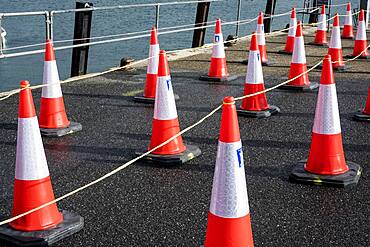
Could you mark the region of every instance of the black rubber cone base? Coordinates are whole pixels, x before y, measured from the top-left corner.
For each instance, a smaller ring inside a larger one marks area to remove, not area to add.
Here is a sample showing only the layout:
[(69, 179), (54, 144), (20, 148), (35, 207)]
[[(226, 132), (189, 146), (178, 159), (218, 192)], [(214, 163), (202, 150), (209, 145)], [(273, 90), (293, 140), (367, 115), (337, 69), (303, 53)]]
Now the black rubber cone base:
[(266, 110), (262, 111), (252, 111), (244, 110), (240, 108), (237, 109), (237, 113), (240, 117), (241, 116), (256, 118), (265, 118), (270, 117), (270, 116), (280, 112), (280, 110), (277, 106), (271, 105), (268, 106), (270, 107)]
[(76, 213), (62, 210), (63, 218), (63, 222), (51, 229), (47, 230), (29, 232), (19, 231), (15, 230), (8, 225), (4, 225), (0, 226), (0, 243), (6, 244), (6, 246), (25, 246), (29, 247), (34, 246), (48, 246), (69, 236), (79, 231), (83, 228), (84, 224), (84, 219)]
[[(147, 98), (143, 96), (135, 96), (133, 99), (134, 102), (141, 103), (150, 104), (154, 104), (155, 100), (155, 98)], [(176, 94), (174, 94), (174, 96), (175, 100), (179, 100), (181, 98)]]
[(231, 75), (224, 77), (209, 77), (208, 75), (204, 75), (199, 77), (199, 80), (205, 81), (222, 82), (226, 82), (235, 80), (239, 77), (236, 75)]
[(341, 39), (350, 40), (354, 40), (354, 37), (341, 37)]
[(300, 86), (288, 85), (288, 84), (278, 87), (278, 89), (288, 90), (297, 91), (303, 91), (301, 92), (311, 91), (319, 87), (319, 83), (315, 82), (310, 82), (310, 85), (306, 86)]
[[(201, 150), (196, 146), (192, 145), (184, 144), (186, 146), (186, 150), (183, 152), (178, 154), (170, 155), (163, 155), (149, 154), (143, 158), (141, 159), (144, 161), (157, 164), (166, 165), (178, 165), (183, 164), (187, 162), (200, 155), (201, 154)], [(145, 152), (136, 152), (137, 155), (141, 155)]]
[[(333, 70), (339, 72), (344, 72), (352, 67), (345, 64), (344, 66), (334, 68), (333, 66)], [(316, 69), (321, 70), (322, 68), (322, 64), (321, 64), (317, 66)]]
[(42, 136), (51, 137), (59, 137), (74, 133), (82, 130), (82, 126), (80, 123), (74, 122), (70, 122), (70, 124), (68, 127), (64, 128), (52, 129), (40, 128), (40, 131)]
[[(262, 66), (270, 66), (274, 64), (275, 64), (275, 62), (270, 60), (266, 61), (268, 62), (262, 62)], [(241, 61), (241, 63), (247, 65), (248, 64), (248, 60), (245, 60)]]
[(370, 122), (370, 115), (368, 114), (364, 114), (362, 110), (359, 110), (358, 113), (353, 116), (354, 120), (359, 121)]
[[(366, 55), (368, 56), (361, 56), (355, 59), (369, 60), (370, 59), (370, 55)], [(352, 55), (346, 55), (345, 58), (353, 58), (358, 56), (355, 56), (351, 54)]]
[(281, 50), (276, 53), (281, 54), (292, 55), (293, 52), (289, 52), (284, 50)]
[(300, 161), (293, 170), (290, 175), (289, 179), (293, 182), (306, 184), (317, 185), (329, 186), (338, 187), (344, 187), (357, 184), (362, 172), (362, 168), (358, 164), (351, 162), (347, 162), (347, 166), (350, 167), (348, 171), (342, 174), (336, 175), (321, 175), (310, 173), (304, 170), (304, 168), (306, 161)]

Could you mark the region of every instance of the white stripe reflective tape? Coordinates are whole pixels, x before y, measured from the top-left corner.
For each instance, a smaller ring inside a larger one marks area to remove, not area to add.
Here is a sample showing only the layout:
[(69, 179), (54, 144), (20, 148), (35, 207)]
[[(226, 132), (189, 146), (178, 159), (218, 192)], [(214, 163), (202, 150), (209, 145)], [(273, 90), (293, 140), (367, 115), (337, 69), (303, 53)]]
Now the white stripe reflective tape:
[(16, 156), (16, 163), (15, 178), (19, 180), (37, 180), (42, 179), (49, 176), (49, 172), (46, 159), (43, 145), (39, 128), (37, 117), (30, 118), (19, 118), (18, 121), (17, 151)]
[(319, 22), (317, 29), (318, 30), (326, 31), (327, 29), (326, 15), (319, 15), (318, 20), (318, 24)]
[(319, 134), (336, 134), (341, 133), (340, 119), (339, 114), (338, 104), (335, 84), (320, 84), (317, 101), (313, 128), (313, 132)]
[(45, 98), (58, 98), (62, 97), (62, 92), (60, 84), (59, 76), (56, 62), (55, 60), (53, 61), (45, 61), (44, 63), (43, 80), (43, 84), (55, 84), (53, 85), (46, 86), (42, 88), (42, 97)]
[(265, 40), (264, 29), (264, 25), (262, 24), (258, 24), (257, 27), (256, 31), (257, 35), (257, 41), (258, 45), (264, 45), (266, 44)]
[(356, 36), (356, 40), (367, 40), (366, 33), (366, 28), (365, 23), (364, 21), (360, 21), (358, 24)]
[(225, 53), (223, 41), (223, 37), (222, 33), (220, 34), (215, 34), (214, 37), (214, 44), (212, 48), (212, 57), (215, 58), (225, 58)]
[(150, 74), (156, 74), (158, 73), (159, 55), (160, 47), (159, 49), (159, 44), (155, 44), (157, 45), (150, 45), (149, 52), (149, 57), (147, 69), (147, 73)]
[(160, 76), (157, 80), (156, 91), (156, 95), (154, 109), (154, 119), (161, 120), (169, 120), (176, 119), (177, 117), (177, 113), (172, 85), (170, 76)]
[(300, 37), (295, 37), (294, 49), (293, 52), (292, 59), (292, 63), (295, 63), (306, 64), (306, 57), (305, 53), (304, 40), (303, 36), (298, 36)]
[(290, 21), (290, 26), (289, 26), (290, 28), (288, 32), (288, 36), (293, 37), (295, 37), (297, 25), (297, 21), (296, 18), (291, 18)]
[(225, 218), (239, 218), (249, 214), (249, 208), (247, 191), (244, 166), (242, 147), (241, 141), (230, 143), (226, 143), (219, 141), (218, 146), (217, 157), (213, 182), (211, 202), (210, 205), (210, 212), (217, 216)]
[(344, 25), (351, 25), (352, 27), (352, 16), (351, 11), (346, 11), (346, 15), (344, 21)]
[(340, 49), (342, 48), (341, 41), (340, 27), (338, 26), (334, 27), (333, 27), (332, 31), (331, 36), (329, 47), (332, 48)]
[(259, 51), (250, 51), (249, 54), (247, 72), (246, 79), (245, 83), (252, 84), (261, 84), (264, 82), (262, 68), (260, 55)]

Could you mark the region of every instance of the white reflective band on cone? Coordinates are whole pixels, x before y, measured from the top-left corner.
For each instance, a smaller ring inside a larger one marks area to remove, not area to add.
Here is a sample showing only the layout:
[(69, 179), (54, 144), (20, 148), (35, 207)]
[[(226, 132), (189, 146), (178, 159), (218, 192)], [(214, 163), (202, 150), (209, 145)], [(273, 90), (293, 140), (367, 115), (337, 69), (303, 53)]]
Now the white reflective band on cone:
[(49, 176), (49, 172), (39, 128), (37, 117), (33, 117), (29, 118), (18, 118), (17, 154), (16, 152), (16, 165), (15, 178), (19, 180), (37, 180), (42, 179)]
[(360, 21), (358, 24), (356, 36), (356, 40), (367, 40), (366, 34), (366, 30), (365, 23), (364, 21)]
[(225, 53), (223, 41), (223, 37), (222, 33), (218, 34), (215, 34), (214, 37), (214, 44), (212, 48), (212, 58), (225, 58)]
[(149, 57), (147, 69), (147, 73), (150, 74), (157, 74), (158, 70), (159, 56), (159, 50), (160, 52), (159, 44), (155, 44), (157, 45), (150, 45), (149, 52)]
[(292, 59), (292, 63), (306, 64), (306, 57), (305, 52), (304, 41), (303, 36), (298, 36), (300, 37), (295, 37), (294, 49), (293, 52)]
[(351, 11), (346, 11), (346, 15), (344, 21), (344, 25), (348, 25), (352, 26), (352, 16)]
[(246, 79), (245, 83), (252, 84), (261, 84), (264, 82), (262, 68), (261, 64), (260, 55), (259, 51), (250, 51), (249, 54), (248, 64), (247, 71)]
[(334, 27), (333, 27), (332, 31), (331, 36), (329, 47), (332, 48), (340, 49), (342, 48), (341, 41), (340, 27), (338, 26)]
[(297, 25), (297, 21), (296, 18), (291, 18), (290, 21), (290, 26), (289, 26), (290, 28), (288, 32), (288, 36), (293, 37), (295, 37)]
[(170, 120), (175, 119), (177, 118), (177, 114), (175, 102), (174, 95), (172, 87), (171, 78), (170, 76), (160, 76), (162, 77), (158, 77), (156, 89), (156, 95), (154, 109), (154, 119), (161, 120)]
[(210, 212), (217, 216), (225, 218), (239, 218), (249, 214), (249, 208), (248, 199), (245, 176), (244, 165), (241, 141), (230, 143), (226, 143), (219, 141), (218, 146), (217, 157), (211, 197)]
[(45, 61), (44, 63), (43, 80), (43, 84), (55, 84), (53, 85), (46, 86), (42, 88), (42, 98), (61, 98), (62, 94), (59, 77), (56, 61), (55, 60), (53, 61)]
[(326, 15), (319, 15), (318, 20), (318, 28), (316, 29), (320, 30), (325, 31), (327, 30)]
[(257, 27), (256, 31), (257, 35), (257, 41), (258, 45), (264, 45), (266, 44), (265, 40), (264, 29), (264, 25), (262, 24), (258, 24)]
[(337, 97), (335, 84), (320, 84), (318, 95), (318, 98), (316, 106), (315, 116), (313, 128), (313, 132), (319, 134), (337, 134), (341, 133), (340, 119), (339, 114)]

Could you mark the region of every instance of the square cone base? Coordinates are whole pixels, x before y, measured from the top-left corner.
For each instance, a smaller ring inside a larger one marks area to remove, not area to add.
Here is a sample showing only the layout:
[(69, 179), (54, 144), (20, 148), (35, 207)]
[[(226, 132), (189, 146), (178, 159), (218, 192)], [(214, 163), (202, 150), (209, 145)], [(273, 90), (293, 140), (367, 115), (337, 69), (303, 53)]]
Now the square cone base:
[[(345, 64), (344, 66), (334, 68), (333, 66), (333, 70), (339, 72), (343, 72), (351, 68), (352, 67)], [(316, 69), (321, 70), (322, 68), (322, 64), (321, 64), (317, 66)]]
[(260, 111), (252, 111), (244, 110), (240, 108), (237, 109), (237, 114), (240, 116), (242, 116), (254, 118), (265, 118), (270, 117), (270, 116), (280, 112), (280, 110), (277, 106), (271, 105), (268, 106), (270, 107), (266, 110)]
[(48, 230), (35, 231), (29, 232), (19, 231), (12, 228), (8, 225), (4, 225), (0, 226), (0, 243), (4, 243), (7, 246), (25, 246), (29, 247), (34, 246), (48, 246), (69, 236), (79, 231), (83, 228), (84, 224), (84, 218), (76, 213), (63, 210), (61, 212), (63, 215), (63, 222), (59, 224), (55, 227)]
[(341, 35), (341, 39), (350, 40), (354, 40), (354, 37), (342, 37)]
[(292, 55), (293, 52), (289, 52), (284, 50), (281, 50), (277, 52), (279, 54)]
[[(361, 56), (356, 59), (369, 60), (370, 59), (370, 55), (365, 55), (367, 56)], [(355, 56), (351, 54), (352, 55), (346, 55), (345, 58), (354, 58), (358, 56)]]
[[(153, 104), (155, 103), (155, 98), (149, 98), (142, 96), (135, 96), (134, 98), (133, 96), (133, 101), (138, 103)], [(176, 94), (174, 94), (174, 96), (175, 100), (179, 100), (181, 98)]]
[(40, 128), (40, 131), (42, 136), (51, 137), (59, 137), (74, 133), (82, 130), (82, 126), (80, 123), (74, 122), (71, 121), (69, 126), (65, 128), (51, 129), (44, 128)]
[[(262, 62), (262, 66), (270, 66), (274, 64), (275, 64), (275, 62), (270, 60), (266, 61), (268, 62)], [(241, 63), (247, 65), (248, 64), (248, 60), (245, 60), (241, 61)]]
[(204, 75), (199, 77), (199, 80), (204, 81), (221, 82), (226, 82), (235, 80), (239, 77), (236, 75), (231, 75), (224, 77), (209, 77), (208, 75)]
[[(187, 162), (200, 155), (201, 154), (201, 150), (196, 146), (187, 144), (183, 144), (186, 146), (186, 150), (184, 152), (177, 154), (169, 155), (165, 155), (149, 154), (146, 156), (142, 158), (142, 160), (150, 163), (159, 164), (166, 166), (173, 165), (178, 165), (183, 164)], [(145, 152), (136, 152), (137, 155), (141, 155)]]
[(350, 169), (348, 171), (342, 174), (336, 175), (324, 175), (314, 174), (306, 171), (304, 168), (306, 161), (300, 161), (292, 171), (289, 178), (292, 182), (305, 184), (318, 185), (337, 187), (344, 187), (352, 185), (356, 185), (358, 182), (362, 172), (362, 168), (358, 164), (351, 162), (347, 161), (347, 165)]
[(370, 115), (368, 114), (364, 114), (362, 110), (359, 110), (353, 117), (353, 119), (357, 121), (370, 122)]
[(319, 84), (316, 82), (310, 82), (310, 85), (305, 86), (301, 86), (289, 85), (288, 84), (278, 87), (278, 89), (286, 90), (297, 91), (303, 91), (301, 92), (311, 91), (319, 87)]

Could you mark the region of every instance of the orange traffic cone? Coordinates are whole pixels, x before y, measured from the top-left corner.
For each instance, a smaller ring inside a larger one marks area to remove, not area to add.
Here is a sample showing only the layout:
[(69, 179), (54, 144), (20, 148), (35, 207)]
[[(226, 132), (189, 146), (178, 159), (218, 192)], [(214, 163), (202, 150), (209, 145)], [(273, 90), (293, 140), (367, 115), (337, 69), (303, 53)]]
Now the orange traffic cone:
[(220, 132), (215, 170), (212, 191), (205, 242), (203, 247), (220, 247), (233, 246), (254, 247), (253, 241), (250, 214), (248, 200), (242, 145), (240, 137), (238, 121), (236, 111), (235, 102), (233, 97), (225, 97), (223, 105)]
[[(174, 97), (169, 69), (165, 51), (160, 51), (159, 56), (159, 63), (158, 76), (154, 109), (154, 115), (152, 125), (152, 136), (149, 148), (149, 150), (161, 144), (179, 133), (180, 129)], [(201, 151), (198, 147), (191, 145), (184, 146), (181, 135), (170, 142), (154, 151), (143, 159), (157, 163), (170, 164), (181, 164), (186, 162), (201, 154)]]
[(294, 40), (296, 32), (297, 23), (296, 14), (296, 9), (294, 8), (292, 8), (291, 16), (290, 21), (288, 35), (287, 37), (285, 49), (278, 52), (278, 53), (283, 54), (292, 54), (294, 49)]
[[(247, 72), (246, 79), (244, 86), (244, 95), (247, 95), (259, 92), (265, 90), (264, 83), (261, 61), (260, 60), (260, 54), (257, 43), (257, 36), (255, 32), (253, 32), (250, 47), (249, 56), (249, 60)], [(268, 104), (265, 93), (262, 93), (251, 97), (248, 97), (243, 99), (241, 107), (237, 111), (239, 115), (251, 117), (255, 117), (259, 118), (268, 117), (280, 111), (279, 107), (273, 106)]]
[(370, 122), (370, 86), (368, 89), (368, 96), (365, 107), (364, 109), (359, 111), (360, 112), (354, 115), (354, 119), (360, 121), (365, 121)]
[(322, 5), (321, 8), (321, 12), (318, 19), (318, 24), (317, 28), (314, 42), (310, 43), (313, 45), (315, 45), (322, 46), (327, 45), (327, 25), (325, 9), (325, 5)]
[(328, 54), (331, 55), (332, 61), (332, 66), (334, 70), (344, 71), (347, 67), (343, 61), (342, 47), (341, 42), (340, 33), (339, 18), (338, 13), (335, 14), (333, 28), (331, 33), (331, 37), (329, 45)]
[(344, 25), (342, 35), (341, 37), (344, 39), (352, 39), (354, 38), (353, 27), (352, 20), (352, 16), (351, 3), (349, 2), (348, 1), (346, 13), (344, 21)]
[(295, 39), (294, 49), (291, 62), (289, 75), (289, 79), (297, 78), (291, 81), (287, 84), (279, 87), (280, 89), (295, 90), (305, 91), (308, 90), (312, 90), (318, 87), (318, 83), (314, 82), (310, 82), (308, 76), (306, 62), (306, 58), (305, 51), (303, 34), (302, 25), (300, 21), (298, 21), (296, 34)]
[[(19, 215), (54, 200), (54, 196), (43, 146), (36, 115), (32, 96), (28, 81), (22, 81), (19, 102), (19, 111), (16, 162), (13, 203), (12, 217)], [(9, 226), (0, 226), (0, 239), (12, 244), (19, 244), (16, 246), (31, 246), (27, 244), (35, 242), (39, 244), (47, 242), (49, 244), (59, 240), (83, 228), (83, 219), (77, 214), (65, 211), (59, 212), (55, 202), (39, 210), (24, 216), (9, 223)]]
[(154, 104), (155, 95), (156, 91), (156, 85), (158, 69), (159, 51), (159, 45), (157, 36), (157, 32), (155, 27), (152, 27), (150, 40), (149, 53), (149, 58), (147, 68), (146, 84), (145, 85), (143, 96), (138, 96), (134, 97), (134, 101), (142, 103), (147, 103)]
[(369, 59), (370, 55), (368, 51), (367, 46), (366, 27), (364, 15), (364, 11), (365, 10), (361, 9), (359, 17), (359, 21), (358, 23), (356, 37), (354, 49), (352, 55), (346, 56), (349, 57), (353, 57), (357, 56), (361, 54), (362, 55), (358, 58), (365, 59)]
[(290, 179), (295, 182), (319, 185), (336, 186), (343, 187), (348, 185), (357, 183), (361, 173), (361, 167), (353, 162), (346, 162), (344, 155), (342, 140), (340, 121), (334, 76), (331, 63), (331, 55), (326, 55), (323, 62), (323, 66), (316, 108), (314, 123), (312, 133), (312, 140), (308, 160), (304, 162), (300, 162), (294, 169), (291, 174)]
[(272, 62), (268, 60), (266, 49), (266, 45), (264, 29), (264, 17), (263, 12), (259, 12), (257, 23), (257, 27), (256, 32), (258, 36), (257, 35), (257, 39), (258, 47), (260, 52), (261, 58), (261, 62), (263, 66), (267, 66), (272, 64)]
[(60, 84), (59, 77), (53, 46), (51, 40), (47, 40), (46, 44), (45, 55), (43, 78), (43, 84), (48, 86), (42, 87), (42, 95), (40, 105), (40, 109), (39, 122), (41, 134), (45, 136), (53, 136), (58, 137), (73, 133), (81, 130), (82, 128), (81, 124), (74, 122), (69, 121), (66, 114), (62, 92)]
[(231, 81), (237, 79), (237, 76), (235, 76), (229, 75), (227, 68), (226, 62), (226, 58), (225, 54), (223, 37), (222, 32), (221, 25), (221, 21), (218, 17), (216, 20), (216, 25), (215, 29), (213, 45), (212, 49), (211, 62), (209, 71), (207, 76), (202, 76), (198, 79), (205, 81), (215, 81), (219, 82), (226, 81)]

